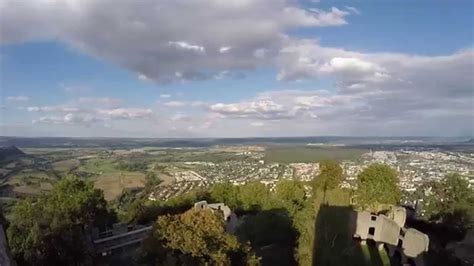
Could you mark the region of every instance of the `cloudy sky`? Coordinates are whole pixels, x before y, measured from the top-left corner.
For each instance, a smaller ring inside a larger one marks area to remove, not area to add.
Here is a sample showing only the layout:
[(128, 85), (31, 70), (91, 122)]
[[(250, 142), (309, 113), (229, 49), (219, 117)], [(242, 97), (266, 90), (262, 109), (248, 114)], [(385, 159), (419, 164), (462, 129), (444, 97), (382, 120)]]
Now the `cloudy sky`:
[(348, 136), (474, 136), (474, 1), (415, 1), (257, 0), (0, 0), (0, 135), (40, 136), (113, 137), (219, 137), (331, 135)]

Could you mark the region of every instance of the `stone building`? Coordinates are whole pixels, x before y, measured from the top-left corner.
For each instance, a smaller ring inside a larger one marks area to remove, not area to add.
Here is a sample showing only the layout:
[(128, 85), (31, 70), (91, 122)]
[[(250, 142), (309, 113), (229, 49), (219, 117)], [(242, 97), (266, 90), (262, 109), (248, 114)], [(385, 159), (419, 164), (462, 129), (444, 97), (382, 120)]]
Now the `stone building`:
[(365, 211), (357, 212), (353, 218), (353, 227), (354, 237), (361, 240), (361, 244), (365, 245), (367, 240), (373, 240), (381, 251), (385, 247), (388, 251), (390, 256), (394, 256), (397, 252), (399, 254), (403, 264), (411, 260), (416, 266), (424, 265), (423, 255), (428, 251), (429, 239), (427, 235), (412, 228), (405, 228), (406, 212), (404, 208), (400, 207), (395, 207), (386, 215), (381, 214), (375, 215)]

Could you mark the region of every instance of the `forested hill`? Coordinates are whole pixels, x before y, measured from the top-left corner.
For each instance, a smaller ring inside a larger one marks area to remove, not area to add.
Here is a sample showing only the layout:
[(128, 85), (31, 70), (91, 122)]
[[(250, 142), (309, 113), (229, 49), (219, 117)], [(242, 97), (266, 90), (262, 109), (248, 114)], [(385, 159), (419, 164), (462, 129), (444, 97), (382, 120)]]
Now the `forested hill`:
[(0, 161), (4, 160), (8, 158), (12, 158), (22, 156), (26, 154), (23, 152), (15, 146), (11, 145), (13, 146), (0, 146)]

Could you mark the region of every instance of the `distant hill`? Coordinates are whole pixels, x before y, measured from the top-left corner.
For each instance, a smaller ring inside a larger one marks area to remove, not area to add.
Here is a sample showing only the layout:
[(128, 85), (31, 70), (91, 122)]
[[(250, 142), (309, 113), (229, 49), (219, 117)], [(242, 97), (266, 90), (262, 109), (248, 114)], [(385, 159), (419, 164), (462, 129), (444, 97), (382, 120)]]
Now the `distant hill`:
[(474, 138), (472, 138), (466, 141), (464, 142), (467, 143), (473, 143), (474, 145)]
[(13, 145), (11, 146), (1, 146), (0, 149), (0, 161), (2, 161), (9, 158), (13, 158), (23, 156), (26, 154), (15, 146)]

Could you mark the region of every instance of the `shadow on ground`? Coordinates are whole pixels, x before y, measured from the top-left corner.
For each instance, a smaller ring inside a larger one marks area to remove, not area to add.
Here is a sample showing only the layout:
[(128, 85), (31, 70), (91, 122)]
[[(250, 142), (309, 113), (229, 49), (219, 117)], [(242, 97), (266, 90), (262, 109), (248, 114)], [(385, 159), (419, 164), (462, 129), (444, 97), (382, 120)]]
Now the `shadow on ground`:
[(350, 206), (331, 206), (326, 203), (321, 205), (315, 221), (315, 234), (313, 248), (313, 260), (312, 265), (336, 266), (341, 265), (352, 265), (356, 266), (375, 265), (391, 265), (389, 258), (384, 251), (380, 251), (376, 248), (375, 243), (368, 242), (367, 246), (363, 246), (357, 241), (352, 238), (355, 231), (355, 220), (352, 218), (355, 212)]
[(292, 225), (291, 219), (288, 213), (285, 209), (273, 209), (269, 210), (265, 210), (254, 213), (249, 213), (240, 217), (242, 223), (237, 229), (236, 234), (241, 242), (245, 242), (249, 241), (258, 256), (262, 258), (262, 265), (296, 265), (293, 254), (296, 238), (296, 232)]

